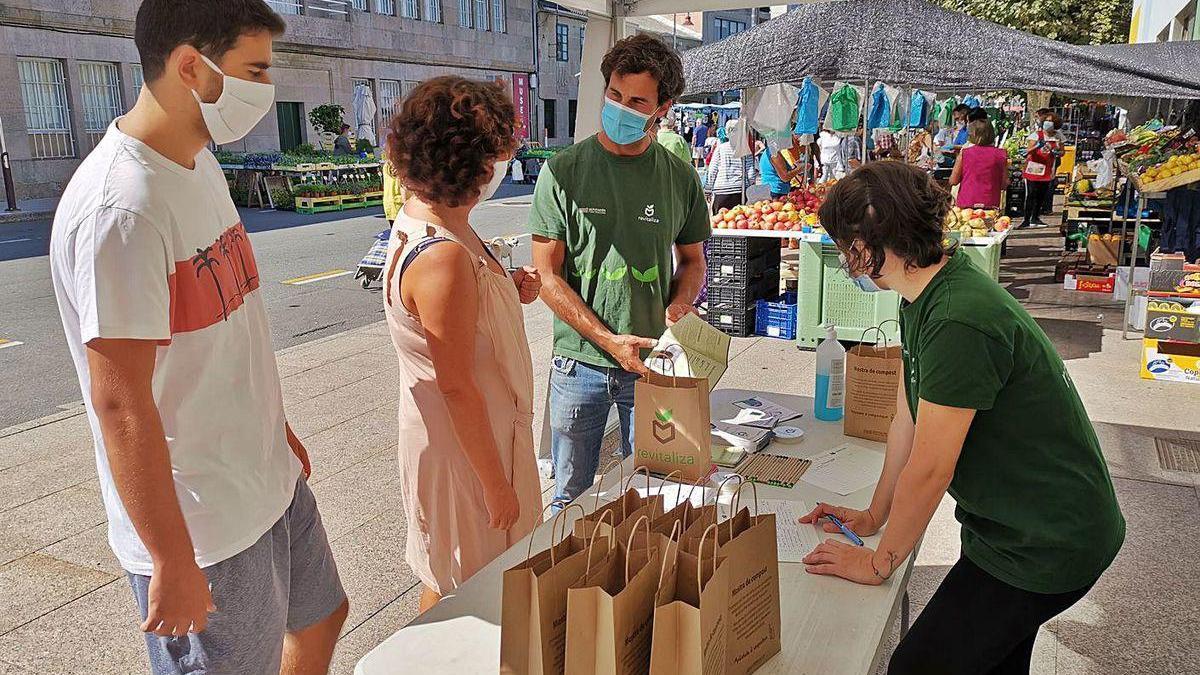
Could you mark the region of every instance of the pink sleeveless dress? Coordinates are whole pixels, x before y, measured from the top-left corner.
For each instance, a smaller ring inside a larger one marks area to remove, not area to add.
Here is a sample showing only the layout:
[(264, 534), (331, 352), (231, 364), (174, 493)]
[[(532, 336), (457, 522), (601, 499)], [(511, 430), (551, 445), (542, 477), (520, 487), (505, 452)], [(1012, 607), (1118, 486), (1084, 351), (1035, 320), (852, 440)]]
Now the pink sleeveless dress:
[(400, 294), (401, 265), (414, 249), (431, 236), (453, 241), (436, 245), (462, 245), (449, 230), (411, 218), (402, 209), (393, 227), (384, 273), (386, 318), (399, 363), (399, 426), (398, 455), (402, 486), (402, 500), (408, 522), (406, 561), (422, 583), (441, 595), (451, 591), (535, 528), (541, 522), (542, 502), (532, 433), (533, 377), (531, 360), (518, 291), (510, 278), (497, 275), (482, 258), (475, 262), (475, 280), (479, 294), (479, 314), (475, 343), (476, 381), (483, 396), (502, 463), (520, 502), (520, 517), (508, 532), (490, 528), (482, 487), (458, 441), (449, 412), (438, 386), (429, 347), (420, 320), (405, 309)]

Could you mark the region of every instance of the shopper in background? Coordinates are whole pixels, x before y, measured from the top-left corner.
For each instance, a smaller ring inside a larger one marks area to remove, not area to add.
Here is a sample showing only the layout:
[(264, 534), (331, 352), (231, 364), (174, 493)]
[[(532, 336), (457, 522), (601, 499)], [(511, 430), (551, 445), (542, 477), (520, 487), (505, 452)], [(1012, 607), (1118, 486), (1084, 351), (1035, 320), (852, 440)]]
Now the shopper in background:
[(715, 131), (711, 129), (704, 143), (704, 150), (701, 167), (707, 167), (712, 161), (713, 155), (716, 149), (722, 142), (720, 136), (724, 135), (724, 130), (722, 128)]
[(856, 131), (843, 133), (839, 146), (839, 162), (841, 169), (840, 177), (845, 175), (862, 165), (863, 157), (862, 127), (860, 126)]
[(1040, 128), (1030, 133), (1027, 139), (1026, 163), (1023, 172), (1023, 176), (1026, 182), (1026, 194), (1023, 227), (1045, 228), (1046, 224), (1040, 219), (1049, 191), (1053, 189), (1057, 162), (1063, 151), (1065, 140), (1058, 131), (1061, 123), (1057, 115), (1050, 113), (1042, 122)]
[(696, 124), (693, 132), (692, 149), (692, 156), (694, 165), (699, 168), (703, 168), (708, 153), (708, 149), (706, 145), (709, 135), (710, 130), (703, 116), (698, 116)]
[(745, 188), (757, 184), (757, 169), (754, 156), (736, 157), (733, 139), (737, 133), (742, 133), (738, 119), (729, 119), (724, 126), (726, 139), (717, 146), (710, 161), (707, 172), (706, 190), (712, 197), (712, 207), (714, 214), (724, 208), (730, 208), (744, 203)]
[(531, 531), (541, 519), (541, 502), (532, 432), (532, 368), (521, 305), (535, 301), (541, 284), (533, 268), (520, 268), (510, 276), (483, 243), (469, 221), (472, 208), (495, 193), (516, 148), (514, 105), (501, 85), (445, 76), (424, 81), (407, 98), (390, 124), (388, 159), (411, 194), (393, 228), (384, 274), (384, 299), (387, 322), (399, 363), (399, 463), (401, 495), (408, 527), (405, 561), (424, 585), (419, 604), (424, 612)]
[(952, 110), (952, 116), (954, 120), (954, 134), (951, 140), (951, 146), (958, 147), (963, 145), (968, 141), (969, 133), (967, 126), (968, 118), (972, 109), (968, 106), (964, 104), (959, 104)]
[(221, 169), (207, 145), (237, 143), (273, 108), (274, 92), (270, 70), (273, 41), (286, 25), (262, 0), (143, 0), (137, 11), (133, 33), (146, 81), (131, 111), (115, 120), (76, 171), (58, 205), (50, 243), (51, 274), (67, 340), (87, 410), (111, 546), (131, 586), (149, 654), (149, 670), (156, 674), (191, 673), (325, 673), (349, 607), (307, 477), (311, 469), (307, 450), (287, 422), (256, 259)]
[(334, 145), (334, 155), (350, 155), (354, 154), (354, 149), (349, 137), (350, 125), (343, 123), (340, 128), (340, 134), (335, 138)]
[(1008, 153), (1003, 149), (995, 147), (995, 132), (991, 121), (977, 120), (969, 123), (969, 144), (960, 151), (950, 178), (950, 186), (959, 186), (956, 204), (960, 207), (967, 208), (979, 207), (998, 210), (1002, 192), (1008, 181)]
[(836, 179), (841, 165), (840, 146), (841, 140), (835, 132), (829, 129), (822, 129), (817, 140), (821, 170), (821, 179), (823, 183)]
[(667, 115), (660, 120), (658, 133), (655, 138), (656, 142), (686, 163), (690, 163), (691, 154), (684, 138), (675, 131), (676, 122), (669, 110)]
[(712, 234), (698, 173), (646, 137), (647, 130), (684, 90), (683, 67), (678, 53), (651, 35), (637, 35), (618, 41), (604, 57), (600, 69), (606, 85), (600, 132), (555, 155), (539, 175), (530, 216), (534, 259), (543, 279), (542, 299), (556, 315), (549, 398), (552, 454), (555, 474), (555, 510), (581, 495), (594, 481), (609, 413), (615, 404), (620, 422), (622, 458), (632, 454), (634, 382), (647, 370), (642, 360), (668, 325), (695, 311), (693, 304), (704, 282), (706, 266), (702, 243)]
[(937, 121), (931, 121), (928, 127), (917, 131), (909, 143), (906, 152), (905, 159), (909, 163), (927, 170), (937, 167), (941, 160), (939, 148), (935, 140), (938, 125)]
[(790, 147), (781, 149), (778, 153), (771, 153), (769, 145), (762, 153), (759, 164), (759, 171), (763, 184), (769, 187), (773, 199), (779, 199), (786, 196), (792, 190), (792, 182), (803, 175), (803, 146), (800, 136), (793, 134), (791, 138), (792, 143)]
[(950, 207), (948, 195), (921, 170), (896, 161), (865, 165), (831, 190), (820, 210), (820, 221), (843, 255), (848, 273), (864, 290), (894, 289), (902, 298), (903, 369), (882, 470), (869, 507), (863, 511), (821, 503), (799, 521), (821, 525), (827, 533), (839, 532), (825, 517), (832, 514), (861, 537), (883, 532), (876, 549), (827, 540), (802, 559), (809, 573), (838, 576), (861, 584), (880, 585), (904, 565), (948, 491), (956, 502), (955, 517), (961, 524), (961, 555), (894, 652), (887, 671), (892, 675), (940, 673), (1029, 673), (1032, 649), (1040, 626), (1080, 600), (1114, 560), (1125, 538), (1125, 524), (1096, 434), (1063, 361), (1044, 332), (1015, 298), (973, 263), (966, 253), (944, 245), (943, 221)]

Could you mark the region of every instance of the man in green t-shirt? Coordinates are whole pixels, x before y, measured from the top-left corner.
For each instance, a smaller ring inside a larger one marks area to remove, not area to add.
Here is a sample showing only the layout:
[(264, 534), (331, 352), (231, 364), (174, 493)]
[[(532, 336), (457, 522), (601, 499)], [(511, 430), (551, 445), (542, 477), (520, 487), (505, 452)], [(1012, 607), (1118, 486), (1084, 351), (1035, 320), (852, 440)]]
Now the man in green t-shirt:
[(632, 451), (633, 382), (646, 370), (642, 359), (668, 325), (690, 313), (704, 279), (705, 263), (702, 244), (711, 234), (706, 205), (697, 172), (647, 136), (652, 123), (667, 112), (684, 87), (681, 59), (673, 50), (652, 36), (638, 35), (617, 42), (601, 62), (606, 87), (601, 131), (553, 157), (542, 170), (536, 184), (530, 218), (534, 262), (543, 277), (542, 298), (555, 314), (553, 359), (549, 394), (557, 509), (578, 496), (594, 481), (605, 426), (612, 407), (616, 405), (621, 427), (621, 452), (627, 457)]
[(659, 129), (655, 138), (656, 142), (686, 163), (690, 164), (691, 158), (691, 152), (685, 139), (676, 130), (676, 122), (673, 116), (669, 113), (663, 117), (659, 124)]
[(863, 511), (821, 504), (800, 521), (811, 522), (832, 514), (861, 536), (876, 534), (887, 522), (876, 551), (828, 540), (803, 559), (812, 573), (837, 575), (866, 585), (883, 583), (910, 555), (947, 490), (957, 503), (955, 515), (961, 526), (962, 555), (897, 647), (888, 674), (1027, 672), (1038, 627), (1082, 598), (1115, 558), (1125, 538), (1125, 525), (1097, 437), (1063, 362), (1044, 332), (1014, 298), (959, 251), (944, 249), (942, 225), (950, 199), (921, 169), (899, 162), (874, 162), (863, 166), (835, 185), (820, 211), (821, 222), (844, 255), (847, 272), (864, 292), (890, 288), (902, 296), (903, 371), (883, 469), (869, 508)]

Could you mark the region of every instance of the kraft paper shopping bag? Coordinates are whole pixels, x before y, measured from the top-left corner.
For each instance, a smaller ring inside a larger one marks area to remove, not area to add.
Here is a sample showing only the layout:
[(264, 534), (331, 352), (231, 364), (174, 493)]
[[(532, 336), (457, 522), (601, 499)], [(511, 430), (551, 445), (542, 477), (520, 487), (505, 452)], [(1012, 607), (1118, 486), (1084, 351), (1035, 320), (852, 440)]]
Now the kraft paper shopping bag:
[[(717, 555), (717, 525), (710, 525), (701, 537), (700, 556), (676, 550), (660, 577), (660, 588), (657, 597), (653, 623), (650, 671), (651, 675), (713, 675), (725, 672), (725, 667), (729, 625), (729, 568), (725, 558)], [(703, 545), (706, 540), (712, 542), (707, 549)]]
[[(642, 515), (652, 522), (663, 513), (661, 490), (654, 491), (651, 485), (649, 471), (643, 467), (638, 467), (621, 486), (622, 493), (619, 498), (603, 505), (599, 505), (600, 489), (599, 485), (603, 483), (603, 475), (596, 489), (593, 511), (575, 522), (575, 536), (588, 537), (596, 527), (612, 527), (617, 541), (627, 540), (633, 526)], [(645, 474), (646, 490), (644, 495), (633, 488), (632, 484), (639, 473)], [(604, 515), (611, 512), (611, 517), (604, 521)]]
[(635, 465), (656, 473), (665, 474), (678, 470), (684, 480), (692, 482), (707, 477), (712, 473), (710, 406), (707, 379), (670, 376), (649, 372), (635, 383), (634, 432), (634, 445)]
[(648, 528), (649, 520), (642, 516), (630, 537), (645, 537), (646, 541), (640, 546), (633, 546), (632, 541), (620, 542), (598, 564), (591, 566), (577, 584), (568, 590), (567, 615), (566, 668), (571, 675), (629, 675), (646, 673), (649, 667), (651, 626), (664, 546), (653, 543), (662, 539), (661, 535), (651, 535)]
[(864, 331), (864, 341), (848, 350), (846, 364), (846, 388), (843, 429), (845, 435), (880, 442), (886, 442), (892, 420), (896, 412), (897, 392), (903, 369), (902, 360), (902, 346), (888, 343), (885, 336), (883, 345), (865, 343), (867, 333), (876, 330), (883, 335), (881, 326)]
[(527, 560), (503, 572), (502, 584), (500, 671), (507, 675), (559, 675), (565, 672), (565, 658), (567, 595), (568, 588), (585, 574), (589, 562), (601, 559), (609, 553), (614, 541), (611, 536), (591, 540), (564, 535), (558, 543), (554, 543), (556, 530), (566, 532), (567, 525), (564, 516), (570, 508), (584, 512), (581, 506), (574, 504), (558, 513), (551, 525), (551, 548), (531, 556), (533, 535), (527, 548)]

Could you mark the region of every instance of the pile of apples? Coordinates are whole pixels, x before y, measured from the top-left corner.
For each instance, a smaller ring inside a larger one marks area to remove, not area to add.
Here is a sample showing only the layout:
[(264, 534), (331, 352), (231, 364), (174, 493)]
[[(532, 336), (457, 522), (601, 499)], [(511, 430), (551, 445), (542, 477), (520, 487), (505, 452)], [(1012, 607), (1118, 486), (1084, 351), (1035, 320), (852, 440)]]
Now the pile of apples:
[(1011, 225), (1011, 218), (1007, 216), (999, 216), (997, 210), (991, 209), (983, 209), (961, 208), (955, 206), (947, 214), (942, 228), (946, 231), (958, 231), (962, 237), (979, 237), (988, 236), (991, 231), (1006, 231)]
[(806, 226), (817, 226), (818, 220), (816, 212), (799, 207), (789, 197), (788, 201), (762, 201), (747, 205), (736, 206), (731, 209), (721, 209), (712, 219), (713, 228), (718, 229), (800, 231)]

